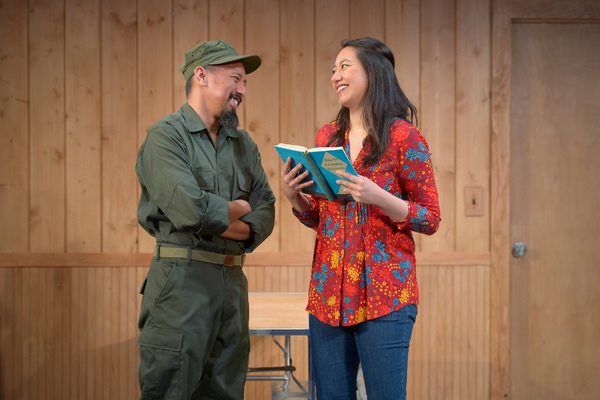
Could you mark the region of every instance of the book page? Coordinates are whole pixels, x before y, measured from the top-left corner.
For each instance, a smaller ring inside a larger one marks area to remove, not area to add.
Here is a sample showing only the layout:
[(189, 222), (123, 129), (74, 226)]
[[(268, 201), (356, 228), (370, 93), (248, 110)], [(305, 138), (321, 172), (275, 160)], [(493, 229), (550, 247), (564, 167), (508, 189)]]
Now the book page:
[(346, 169), (347, 163), (340, 159), (332, 155), (331, 153), (327, 152), (324, 156), (322, 161), (321, 166), (330, 172), (335, 174), (337, 170), (345, 171)]

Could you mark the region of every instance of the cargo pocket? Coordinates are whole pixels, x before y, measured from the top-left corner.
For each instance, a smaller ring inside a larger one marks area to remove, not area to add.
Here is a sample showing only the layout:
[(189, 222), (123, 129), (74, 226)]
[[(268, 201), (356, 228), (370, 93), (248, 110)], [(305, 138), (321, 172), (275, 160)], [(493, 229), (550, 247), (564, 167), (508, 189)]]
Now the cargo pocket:
[(234, 190), (232, 200), (236, 200), (241, 199), (249, 202), (250, 195), (252, 190), (252, 181), (251, 177), (247, 176), (243, 171), (238, 171), (235, 176), (236, 183), (233, 188)]
[(166, 330), (150, 326), (146, 326), (142, 331), (138, 340), (138, 344), (140, 347), (140, 366), (139, 373), (141, 392), (141, 399), (177, 399), (180, 384), (181, 366), (182, 332)]
[(148, 277), (146, 276), (142, 284), (140, 289), (139, 294), (144, 295), (145, 290), (148, 279)]

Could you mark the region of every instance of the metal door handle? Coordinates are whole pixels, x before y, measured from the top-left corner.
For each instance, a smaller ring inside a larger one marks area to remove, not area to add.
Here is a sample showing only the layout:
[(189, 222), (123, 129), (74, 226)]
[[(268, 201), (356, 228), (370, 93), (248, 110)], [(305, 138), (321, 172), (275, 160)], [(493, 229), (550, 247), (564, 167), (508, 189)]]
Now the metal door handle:
[(516, 242), (513, 246), (512, 251), (512, 255), (516, 258), (520, 258), (524, 256), (526, 254), (527, 250), (525, 243), (521, 242)]

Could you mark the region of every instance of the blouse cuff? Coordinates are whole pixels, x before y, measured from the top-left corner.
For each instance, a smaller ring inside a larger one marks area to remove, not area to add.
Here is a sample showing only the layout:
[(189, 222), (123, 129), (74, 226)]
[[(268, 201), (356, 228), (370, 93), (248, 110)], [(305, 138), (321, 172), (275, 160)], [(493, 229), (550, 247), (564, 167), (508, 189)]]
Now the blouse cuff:
[(406, 204), (408, 209), (407, 215), (405, 219), (401, 221), (396, 221), (397, 228), (400, 230), (403, 230), (409, 226), (409, 222), (411, 218), (411, 208), (412, 210), (411, 204), (409, 201), (405, 201)]
[(292, 207), (292, 211), (294, 216), (297, 218), (301, 220), (306, 220), (310, 219), (311, 215), (311, 210), (305, 211), (306, 212), (301, 212), (297, 211), (294, 207)]

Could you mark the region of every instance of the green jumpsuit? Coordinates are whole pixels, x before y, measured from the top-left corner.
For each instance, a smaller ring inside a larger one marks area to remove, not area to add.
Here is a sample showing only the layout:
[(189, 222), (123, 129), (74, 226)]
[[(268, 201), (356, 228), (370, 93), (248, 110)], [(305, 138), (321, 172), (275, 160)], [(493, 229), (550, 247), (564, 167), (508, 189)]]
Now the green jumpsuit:
[[(153, 125), (139, 151), (135, 169), (142, 189), (138, 209), (138, 221), (147, 232), (156, 238), (157, 248), (141, 290), (143, 295), (139, 323), (141, 333), (139, 338), (140, 354), (139, 376), (142, 400), (157, 399), (242, 399), (248, 363), (249, 345), (248, 322), (248, 286), (241, 265), (227, 266), (232, 263), (219, 261), (219, 255), (238, 256), (252, 251), (269, 236), (273, 229), (275, 198), (268, 183), (257, 146), (245, 131), (219, 128), (217, 147), (197, 114), (187, 103), (179, 110)], [(228, 227), (228, 202), (237, 199), (247, 200), (253, 210), (239, 219), (249, 224), (253, 234), (248, 241), (236, 241), (219, 237)], [(193, 255), (198, 252), (214, 257), (197, 259)], [(171, 249), (165, 258), (160, 249)]]

